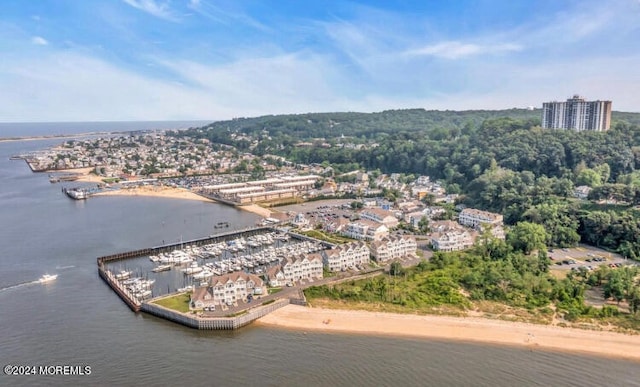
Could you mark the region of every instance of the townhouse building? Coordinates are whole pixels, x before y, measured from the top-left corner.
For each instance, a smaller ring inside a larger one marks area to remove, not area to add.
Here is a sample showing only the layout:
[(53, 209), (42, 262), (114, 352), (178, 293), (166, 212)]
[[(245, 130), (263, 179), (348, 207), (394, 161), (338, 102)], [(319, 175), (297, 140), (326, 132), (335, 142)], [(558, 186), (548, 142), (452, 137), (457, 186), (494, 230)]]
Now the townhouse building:
[(322, 253), (324, 267), (331, 271), (342, 271), (354, 268), (368, 263), (370, 259), (370, 250), (364, 242), (358, 241), (340, 245), (333, 249), (325, 250)]
[(241, 301), (246, 301), (248, 295), (261, 294), (266, 294), (266, 289), (263, 280), (256, 275), (238, 272), (212, 278), (211, 285), (198, 288), (192, 293), (190, 305), (192, 309), (198, 309), (206, 306), (227, 304), (231, 305)]
[(371, 255), (374, 260), (379, 263), (384, 263), (396, 259), (409, 256), (415, 256), (417, 246), (415, 238), (411, 236), (388, 236), (379, 241), (372, 242), (370, 249)]

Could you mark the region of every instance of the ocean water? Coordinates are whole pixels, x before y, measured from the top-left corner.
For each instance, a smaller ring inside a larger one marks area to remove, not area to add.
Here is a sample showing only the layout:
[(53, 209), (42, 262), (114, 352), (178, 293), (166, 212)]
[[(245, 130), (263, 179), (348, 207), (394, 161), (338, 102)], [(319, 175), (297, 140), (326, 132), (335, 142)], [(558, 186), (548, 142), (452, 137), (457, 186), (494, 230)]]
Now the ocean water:
[(29, 123), (4, 123), (0, 122), (0, 137), (19, 137), (34, 136), (57, 135), (69, 135), (93, 132), (117, 132), (147, 130), (184, 129), (203, 126), (214, 121), (191, 120), (193, 121), (126, 121), (104, 122), (51, 122)]
[[(96, 256), (156, 245), (163, 241), (197, 238), (214, 233), (213, 225), (220, 221), (229, 221), (232, 227), (241, 228), (255, 224), (257, 216), (221, 205), (182, 200), (134, 197), (102, 197), (81, 201), (70, 200), (60, 192), (61, 185), (49, 183), (46, 174), (32, 174), (23, 161), (9, 161), (10, 155), (39, 149), (57, 141), (0, 142), (0, 365), (89, 365), (92, 373), (87, 376), (9, 376), (0, 374), (0, 385), (89, 385), (347, 386), (640, 386), (640, 363), (621, 360), (517, 348), (431, 340), (339, 334), (326, 334), (268, 328), (253, 325), (234, 332), (196, 331), (146, 314), (134, 314), (97, 276)], [(59, 274), (58, 280), (44, 285), (33, 282), (44, 273)]]

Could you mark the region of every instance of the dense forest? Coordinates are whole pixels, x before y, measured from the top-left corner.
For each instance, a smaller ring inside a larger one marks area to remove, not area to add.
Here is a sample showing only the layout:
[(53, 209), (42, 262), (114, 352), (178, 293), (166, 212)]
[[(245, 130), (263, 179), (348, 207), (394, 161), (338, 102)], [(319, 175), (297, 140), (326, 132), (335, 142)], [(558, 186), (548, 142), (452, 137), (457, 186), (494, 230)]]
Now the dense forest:
[[(640, 114), (614, 112), (612, 127), (608, 132), (582, 132), (540, 129), (540, 110), (515, 109), (496, 111), (432, 111), (413, 109), (387, 111), (378, 113), (331, 113), (269, 116), (216, 122), (207, 126), (173, 134), (207, 138), (214, 143), (233, 145), (239, 150), (262, 156), (272, 154), (279, 155), (298, 163), (329, 163), (340, 173), (355, 169), (377, 170), (383, 173), (399, 173), (429, 176), (444, 183), (449, 193), (461, 193), (460, 203), (477, 208), (502, 213), (507, 224), (527, 221), (543, 225), (548, 233), (548, 246), (569, 247), (581, 241), (614, 250), (634, 259), (640, 258), (640, 224), (635, 206), (640, 204)], [(591, 187), (590, 202), (573, 199), (574, 187), (583, 185)]]

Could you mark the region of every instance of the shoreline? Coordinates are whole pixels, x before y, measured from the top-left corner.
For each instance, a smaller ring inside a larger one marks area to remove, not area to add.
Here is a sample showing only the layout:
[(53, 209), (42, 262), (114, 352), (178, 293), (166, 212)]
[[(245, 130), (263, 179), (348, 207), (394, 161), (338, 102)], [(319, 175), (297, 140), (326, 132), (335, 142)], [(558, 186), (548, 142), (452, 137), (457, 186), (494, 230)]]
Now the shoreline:
[(47, 140), (58, 139), (73, 139), (83, 137), (95, 136), (102, 135), (107, 135), (116, 133), (118, 132), (86, 132), (88, 133), (71, 134), (49, 135), (25, 136), (10, 137), (6, 137), (0, 138), (0, 142), (8, 142), (31, 141)]
[(549, 350), (624, 359), (640, 362), (640, 335), (629, 335), (615, 332), (593, 331), (544, 325), (488, 319), (484, 318), (401, 314), (352, 310), (338, 310), (288, 305), (258, 320), (257, 325), (298, 330), (307, 330), (325, 333), (340, 333), (432, 339), (514, 346), (527, 349)]
[(176, 199), (195, 200), (205, 202), (215, 202), (215, 201), (196, 194), (186, 189), (181, 188), (150, 186), (146, 186), (142, 187), (130, 188), (105, 191), (90, 195), (95, 197), (106, 196), (126, 196), (133, 197), (138, 196)]
[[(133, 197), (137, 196), (176, 199), (193, 200), (211, 203), (220, 203), (216, 201), (197, 194), (187, 189), (183, 188), (152, 186), (141, 186), (143, 187), (130, 188), (99, 192), (92, 195), (97, 197), (102, 196), (126, 196)], [(240, 210), (246, 211), (263, 217), (270, 217), (272, 211), (255, 204), (234, 207)], [(87, 181), (78, 179), (78, 181)]]
[[(107, 191), (94, 194), (91, 196), (133, 196), (156, 197), (177, 199), (194, 200), (213, 203), (220, 203), (215, 200), (197, 194), (185, 188), (179, 188), (164, 186), (149, 185), (145, 186)], [(103, 177), (91, 174), (94, 167), (85, 167), (87, 168), (71, 169), (46, 172), (73, 173), (79, 174), (76, 182), (91, 183), (102, 183)], [(270, 217), (273, 211), (255, 204), (242, 205), (234, 207), (266, 218)]]

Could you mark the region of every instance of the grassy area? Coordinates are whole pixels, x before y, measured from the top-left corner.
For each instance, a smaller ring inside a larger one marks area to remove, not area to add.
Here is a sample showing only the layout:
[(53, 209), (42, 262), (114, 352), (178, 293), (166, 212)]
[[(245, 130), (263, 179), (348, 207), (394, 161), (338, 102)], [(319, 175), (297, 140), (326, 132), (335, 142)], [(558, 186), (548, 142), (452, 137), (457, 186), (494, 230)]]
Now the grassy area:
[(329, 242), (329, 243), (340, 244), (347, 243), (353, 241), (352, 239), (336, 235), (326, 233), (320, 230), (310, 230), (308, 231), (301, 232), (301, 234), (317, 239)]
[(185, 313), (189, 312), (189, 307), (190, 293), (184, 293), (175, 296), (162, 299), (154, 302), (155, 303), (166, 308), (178, 311), (179, 312)]
[(268, 294), (274, 294), (279, 292), (283, 290), (282, 289), (281, 287), (275, 287), (273, 288), (269, 288), (268, 290)]
[(347, 281), (333, 286), (327, 286), (311, 287), (305, 290), (305, 296), (309, 302), (320, 299), (340, 301), (352, 304), (368, 303), (376, 305), (379, 311), (384, 306), (384, 310), (395, 310), (404, 308), (413, 312), (431, 313), (434, 307), (438, 307), (446, 305), (454, 309), (463, 310), (470, 306), (470, 302), (462, 293), (460, 288), (445, 270), (436, 270), (428, 273), (416, 273), (407, 278), (384, 275), (358, 280)]
[(245, 310), (235, 313), (226, 315), (225, 317), (227, 317), (231, 318), (241, 316), (248, 313), (247, 310)]

